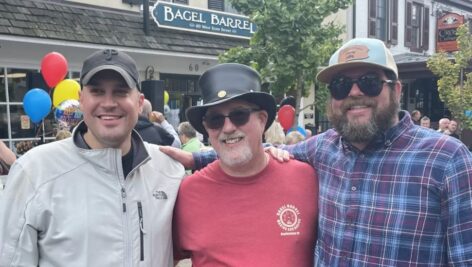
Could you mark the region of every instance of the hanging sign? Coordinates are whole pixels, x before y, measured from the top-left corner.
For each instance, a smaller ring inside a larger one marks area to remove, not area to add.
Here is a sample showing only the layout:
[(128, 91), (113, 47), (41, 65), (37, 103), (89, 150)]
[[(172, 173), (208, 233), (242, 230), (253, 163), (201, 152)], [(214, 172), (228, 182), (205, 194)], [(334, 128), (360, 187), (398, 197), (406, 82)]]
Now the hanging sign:
[(256, 25), (249, 20), (248, 17), (242, 16), (235, 14), (222, 12), (211, 10), (200, 9), (177, 4), (157, 1), (152, 10), (152, 15), (158, 27), (196, 32), (248, 39), (252, 37), (256, 29)]
[(438, 17), (437, 24), (437, 41), (436, 45), (438, 51), (450, 52), (457, 51), (458, 49), (456, 38), (456, 32), (458, 27), (464, 24), (464, 16), (454, 13), (447, 13), (439, 18)]

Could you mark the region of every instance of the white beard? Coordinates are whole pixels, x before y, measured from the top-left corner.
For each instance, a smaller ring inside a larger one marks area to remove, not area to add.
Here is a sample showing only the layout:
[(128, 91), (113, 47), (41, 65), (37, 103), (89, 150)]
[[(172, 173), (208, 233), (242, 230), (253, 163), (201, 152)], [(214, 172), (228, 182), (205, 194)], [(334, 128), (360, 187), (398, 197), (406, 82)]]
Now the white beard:
[[(251, 150), (250, 146), (245, 138), (238, 143), (237, 147), (229, 149), (224, 144), (220, 144), (220, 148), (218, 152), (218, 155), (223, 164), (229, 167), (235, 167), (243, 165), (248, 163), (254, 156)], [(231, 136), (245, 136), (241, 133), (235, 133), (228, 136), (224, 136), (227, 138)]]

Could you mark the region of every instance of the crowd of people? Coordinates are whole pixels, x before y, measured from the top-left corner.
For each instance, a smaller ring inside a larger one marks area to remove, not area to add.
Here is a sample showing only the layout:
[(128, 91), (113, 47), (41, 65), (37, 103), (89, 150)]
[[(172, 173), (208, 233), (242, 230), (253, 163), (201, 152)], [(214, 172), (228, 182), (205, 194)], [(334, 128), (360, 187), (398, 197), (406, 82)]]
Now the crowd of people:
[[(327, 105), (327, 114), (333, 129), (311, 136), (311, 132), (293, 129), (285, 132), (277, 121), (277, 105), (273, 96), (261, 91), (261, 77), (257, 71), (245, 65), (233, 63), (219, 64), (205, 71), (198, 81), (204, 103), (186, 110), (187, 122), (181, 122), (175, 130), (162, 113), (155, 111), (140, 90), (139, 73), (135, 61), (124, 52), (108, 49), (96, 51), (84, 60), (80, 80), (82, 88), (79, 101), (84, 120), (71, 131), (57, 136), (57, 141), (32, 148), (19, 158), (0, 141), (0, 162), (5, 162), (9, 171), (5, 188), (0, 196), (0, 266), (172, 266), (182, 259), (190, 258), (194, 266), (469, 266), (472, 262), (472, 155), (457, 135), (457, 121), (441, 118), (437, 131), (430, 130), (430, 119), (417, 110), (410, 113), (400, 109), (402, 86), (394, 58), (382, 41), (366, 38), (356, 38), (346, 43), (331, 56), (328, 66), (318, 73), (317, 80), (328, 85), (330, 95)], [(199, 133), (208, 137), (208, 147), (198, 138)]]
[[(448, 117), (443, 117), (445, 118), (441, 118), (438, 122), (438, 125), (437, 132), (445, 134), (453, 137), (457, 139), (461, 139), (460, 138), (457, 132), (458, 128), (458, 123), (456, 120), (447, 118)], [(414, 124), (419, 125), (426, 128), (431, 128), (431, 122), (429, 117), (427, 116), (422, 116), (421, 112), (418, 110), (413, 110), (410, 114), (411, 117)]]

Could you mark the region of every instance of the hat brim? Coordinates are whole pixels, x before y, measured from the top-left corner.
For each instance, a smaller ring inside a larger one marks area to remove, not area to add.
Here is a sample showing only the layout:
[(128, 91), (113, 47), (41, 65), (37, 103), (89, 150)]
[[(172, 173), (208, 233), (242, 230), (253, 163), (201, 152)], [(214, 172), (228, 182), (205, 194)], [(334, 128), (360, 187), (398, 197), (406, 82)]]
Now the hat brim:
[(239, 95), (229, 98), (227, 98), (204, 105), (199, 106), (195, 106), (189, 107), (186, 111), (186, 116), (190, 124), (199, 132), (203, 134), (207, 134), (202, 120), (208, 108), (214, 106), (233, 100), (244, 100), (248, 102), (256, 105), (267, 112), (268, 116), (267, 121), (265, 127), (265, 131), (271, 125), (275, 118), (276, 112), (276, 105), (274, 97), (272, 95), (262, 92), (250, 92), (243, 94)]
[(112, 70), (118, 72), (123, 78), (126, 82), (129, 87), (130, 88), (134, 89), (135, 88), (139, 89), (138, 85), (127, 71), (120, 67), (115, 65), (100, 65), (102, 66), (95, 67), (85, 74), (81, 80), (81, 84), (83, 85), (87, 85), (90, 81), (94, 75), (103, 70)]
[(330, 83), (333, 77), (339, 73), (346, 70), (351, 69), (353, 69), (361, 67), (369, 67), (380, 68), (386, 70), (388, 70), (394, 72), (396, 76), (397, 74), (393, 69), (387, 68), (383, 65), (370, 62), (366, 62), (350, 61), (352, 62), (348, 62), (336, 64), (325, 68), (318, 73), (316, 77), (317, 80), (324, 83)]

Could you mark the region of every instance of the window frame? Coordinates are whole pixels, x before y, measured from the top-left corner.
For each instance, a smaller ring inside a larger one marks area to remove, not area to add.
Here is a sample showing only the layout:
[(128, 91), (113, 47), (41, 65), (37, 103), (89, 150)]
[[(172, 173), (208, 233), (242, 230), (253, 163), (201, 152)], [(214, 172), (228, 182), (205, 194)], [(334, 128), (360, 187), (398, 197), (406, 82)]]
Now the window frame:
[[(430, 7), (426, 5), (422, 2), (410, 0), (405, 0), (405, 35), (404, 46), (410, 48), (411, 51), (416, 52), (421, 52), (429, 50), (429, 37), (430, 15)], [(416, 21), (413, 20), (414, 17), (418, 17)]]
[(223, 0), (208, 0), (208, 5), (207, 5), (209, 10), (221, 11), (224, 12), (225, 10), (225, 1)]
[[(378, 39), (384, 41), (388, 45), (396, 45), (398, 42), (398, 0), (368, 0), (368, 37)], [(378, 13), (381, 6), (383, 6), (384, 10), (383, 14)], [(383, 32), (385, 33), (384, 37), (379, 34)], [(379, 26), (382, 20), (386, 22)], [(383, 29), (379, 29), (380, 26)]]

